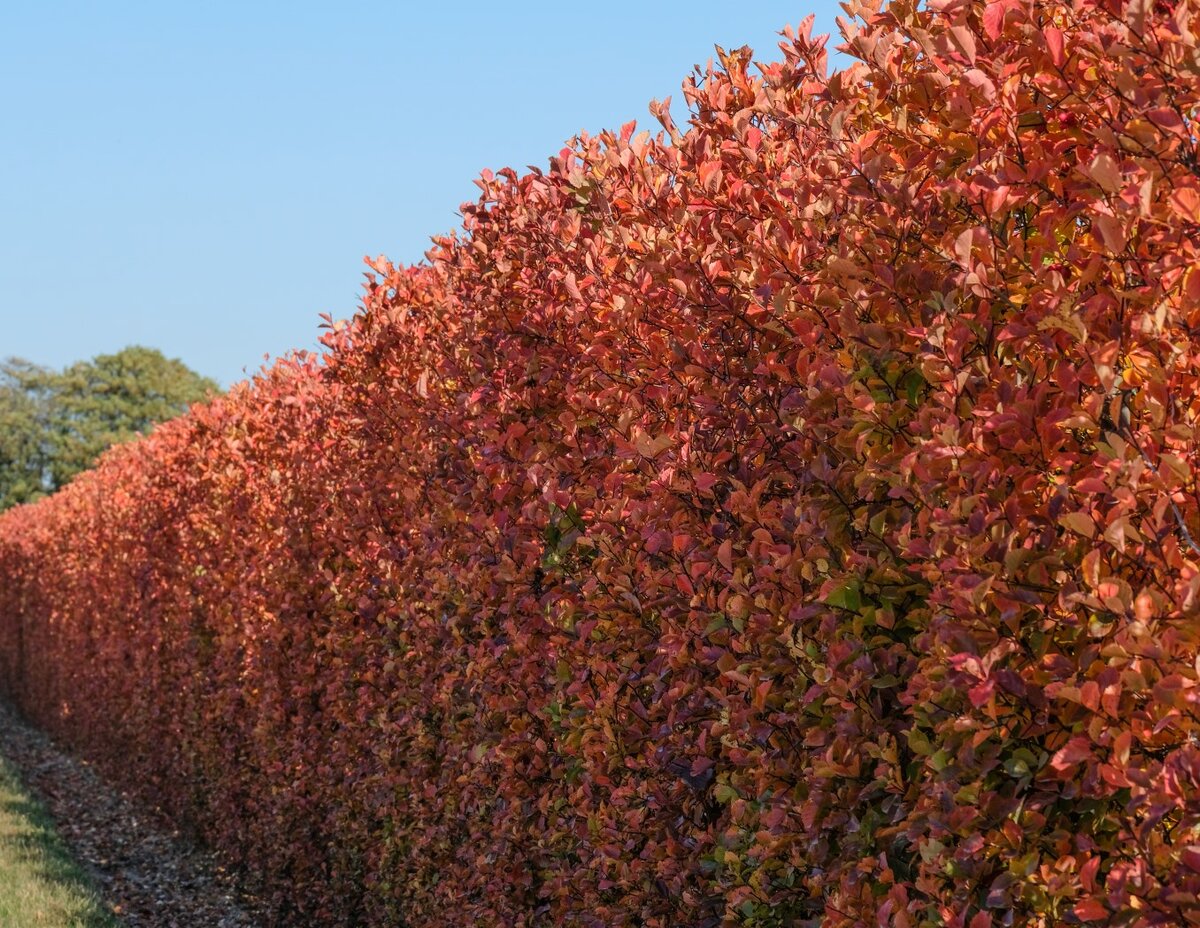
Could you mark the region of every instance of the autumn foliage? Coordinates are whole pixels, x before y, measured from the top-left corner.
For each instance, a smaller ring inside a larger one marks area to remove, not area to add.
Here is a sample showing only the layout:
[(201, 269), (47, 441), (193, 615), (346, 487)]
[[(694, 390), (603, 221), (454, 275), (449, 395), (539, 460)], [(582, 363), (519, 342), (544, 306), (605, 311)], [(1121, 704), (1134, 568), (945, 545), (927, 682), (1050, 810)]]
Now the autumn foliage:
[(855, 65), (828, 77), (822, 40), (787, 31), (781, 61), (753, 68), (747, 51), (728, 52), (684, 87), (694, 116), (684, 132), (656, 105), (664, 132), (585, 135), (541, 172), (485, 174), (461, 233), (441, 239), (421, 267), (373, 262), (361, 313), (327, 332), (324, 358), (295, 357), (108, 458), (54, 497), (0, 517), (0, 679), (26, 712), (264, 878), (282, 925), (857, 926), (1200, 925), (1200, 516), (1196, 480), (1200, 383), (1200, 66), (1195, 2), (894, 2), (856, 5), (843, 31)]

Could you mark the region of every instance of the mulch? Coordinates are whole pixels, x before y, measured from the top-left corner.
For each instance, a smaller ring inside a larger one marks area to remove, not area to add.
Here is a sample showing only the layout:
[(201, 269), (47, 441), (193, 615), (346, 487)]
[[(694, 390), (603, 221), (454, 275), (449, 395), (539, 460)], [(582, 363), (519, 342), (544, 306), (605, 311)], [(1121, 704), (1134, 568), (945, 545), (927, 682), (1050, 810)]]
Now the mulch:
[(133, 928), (256, 928), (267, 922), (263, 908), (212, 855), (188, 843), (156, 810), (148, 809), (104, 780), (91, 765), (60, 750), (48, 736), (24, 723), (11, 708), (0, 703), (0, 753), (18, 772), (28, 790), (46, 807), (66, 845), (93, 879), (105, 904), (121, 924)]

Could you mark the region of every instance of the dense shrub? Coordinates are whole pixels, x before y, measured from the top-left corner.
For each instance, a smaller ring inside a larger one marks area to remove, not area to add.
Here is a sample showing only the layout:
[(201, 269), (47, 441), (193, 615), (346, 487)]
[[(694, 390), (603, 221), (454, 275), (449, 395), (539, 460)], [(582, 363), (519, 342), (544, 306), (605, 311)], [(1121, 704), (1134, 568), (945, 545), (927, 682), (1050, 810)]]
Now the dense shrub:
[(579, 139), (543, 172), (486, 174), (462, 233), (442, 239), (419, 268), (373, 262), (361, 313), (327, 332), (325, 357), (285, 360), (241, 388), (119, 451), (54, 497), (0, 517), (0, 674), (24, 710), (128, 783), (140, 786), (269, 883), (281, 923), (348, 925), (1036, 925), (1200, 923), (1200, 804), (1197, 444), (1200, 304), (1197, 9), (1191, 2), (908, 2), (860, 5), (845, 37), (858, 65), (827, 78), (824, 48), (803, 27), (755, 77), (747, 51), (729, 52), (685, 87), (695, 118), (684, 133), (656, 106), (665, 134), (608, 133)]

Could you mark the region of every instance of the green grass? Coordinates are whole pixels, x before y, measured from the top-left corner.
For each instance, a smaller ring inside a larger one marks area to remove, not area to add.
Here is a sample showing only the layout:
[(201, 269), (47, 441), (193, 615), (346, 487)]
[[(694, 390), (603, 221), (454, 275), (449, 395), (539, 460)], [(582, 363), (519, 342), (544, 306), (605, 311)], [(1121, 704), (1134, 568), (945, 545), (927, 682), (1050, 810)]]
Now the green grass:
[(109, 917), (84, 872), (71, 858), (43, 808), (22, 787), (12, 768), (0, 757), (0, 926), (7, 928), (116, 928), (116, 923)]

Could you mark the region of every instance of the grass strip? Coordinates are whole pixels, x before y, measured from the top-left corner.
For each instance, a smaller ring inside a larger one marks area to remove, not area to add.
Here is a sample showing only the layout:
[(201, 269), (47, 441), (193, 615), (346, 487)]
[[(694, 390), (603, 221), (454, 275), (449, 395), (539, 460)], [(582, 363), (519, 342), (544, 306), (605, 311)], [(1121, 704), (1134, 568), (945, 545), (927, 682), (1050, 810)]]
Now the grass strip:
[(15, 928), (117, 928), (117, 924), (108, 914), (86, 874), (71, 857), (45, 810), (23, 787), (12, 766), (0, 757), (0, 926)]

